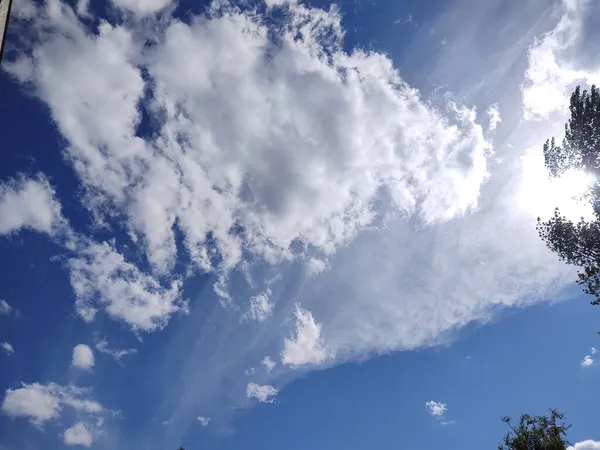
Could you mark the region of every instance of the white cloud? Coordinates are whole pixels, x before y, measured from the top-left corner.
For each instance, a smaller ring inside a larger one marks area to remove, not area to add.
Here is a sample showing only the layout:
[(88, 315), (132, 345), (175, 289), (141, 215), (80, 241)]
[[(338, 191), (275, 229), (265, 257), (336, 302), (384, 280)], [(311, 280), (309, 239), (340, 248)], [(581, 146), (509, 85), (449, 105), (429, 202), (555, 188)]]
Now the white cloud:
[(432, 400), (427, 402), (426, 403), (425, 405), (431, 415), (437, 418), (441, 417), (446, 413), (447, 409), (447, 405), (445, 403), (437, 402)]
[(96, 342), (95, 346), (98, 351), (104, 354), (106, 354), (118, 361), (125, 356), (132, 355), (137, 353), (137, 349), (112, 349), (108, 347), (108, 343), (106, 338)]
[(274, 361), (268, 356), (267, 356), (262, 360), (262, 364), (265, 369), (267, 372), (271, 372), (273, 370), (277, 363)]
[[(290, 4), (290, 22), (276, 47), (269, 40), (267, 26), (254, 16), (228, 7), (187, 24), (172, 20), (166, 29), (157, 29), (157, 43), (148, 52), (125, 24), (116, 28), (104, 22), (96, 35), (88, 34), (68, 6), (57, 8), (52, 0), (48, 10), (38, 9), (31, 30), (45, 30), (34, 51), (5, 67), (22, 82), (30, 82), (49, 107), (57, 126), (69, 143), (67, 154), (87, 192), (86, 205), (101, 217), (122, 214), (131, 233), (138, 237), (156, 274), (167, 274), (177, 258), (174, 226), (182, 231), (184, 248), (199, 269), (228, 271), (239, 263), (244, 250), (272, 262), (295, 257), (294, 241), (330, 254), (374, 220), (372, 205), (384, 191), (392, 198), (395, 210), (417, 214), (428, 224), (461, 215), (477, 205), (480, 187), (487, 177), (486, 157), (490, 148), (472, 111), (449, 103), (442, 113), (430, 107), (400, 77), (390, 60), (382, 53), (343, 52), (340, 45), (342, 34), (339, 14)], [(154, 96), (145, 102), (158, 127), (152, 138), (135, 135), (141, 117), (138, 105), (148, 87)], [(141, 75), (142, 67), (152, 79), (147, 85)]]
[(593, 365), (595, 365), (596, 362), (593, 356), (597, 352), (596, 348), (592, 347), (590, 351), (590, 354), (584, 356), (584, 359), (579, 364), (583, 367), (589, 367)]
[(154, 277), (139, 270), (137, 266), (128, 262), (108, 243), (99, 244), (91, 243), (81, 250), (78, 257), (71, 259), (69, 263), (71, 284), (77, 297), (76, 306), (79, 314), (85, 321), (93, 321), (98, 308), (102, 308), (112, 318), (124, 321), (134, 330), (151, 331), (163, 328), (174, 313), (187, 311), (187, 303), (181, 300), (180, 292), (181, 282), (173, 279), (166, 287), (162, 285)]
[(600, 450), (600, 441), (588, 440), (587, 440), (576, 443), (572, 446), (567, 447), (567, 450)]
[(2, 342), (1, 341), (0, 346), (8, 356), (14, 354), (14, 349), (12, 345), (10, 343), (6, 342)]
[(12, 417), (24, 417), (29, 419), (32, 424), (39, 426), (58, 417), (65, 405), (69, 406), (79, 412), (90, 414), (98, 414), (103, 412), (102, 405), (85, 397), (89, 391), (73, 386), (64, 387), (53, 383), (42, 385), (38, 383), (27, 384), (22, 382), (22, 387), (15, 389), (7, 389), (2, 406), (3, 413)]
[(246, 390), (246, 396), (249, 398), (254, 398), (263, 403), (271, 403), (274, 401), (274, 397), (277, 395), (278, 391), (277, 389), (270, 385), (259, 385), (255, 383), (248, 383)]
[(594, 43), (597, 39), (586, 39), (587, 27), (586, 22), (593, 22), (598, 10), (594, 3), (586, 0), (562, 0), (560, 8), (561, 18), (555, 27), (541, 38), (536, 40), (529, 50), (529, 65), (525, 75), (525, 80), (522, 87), (524, 114), (525, 119), (540, 119), (547, 118), (554, 112), (568, 112), (569, 97), (576, 84), (592, 84), (600, 82), (600, 71), (596, 67), (586, 68), (585, 64), (594, 63), (591, 57), (587, 63), (579, 59), (588, 52), (580, 51), (582, 46), (588, 47), (590, 53), (599, 49)]
[(83, 422), (77, 422), (65, 431), (63, 435), (63, 442), (67, 445), (79, 445), (87, 447), (90, 447), (94, 441), (94, 437), (91, 430), (91, 427), (87, 424)]
[(292, 5), (296, 3), (296, 0), (265, 0), (265, 3), (268, 8), (278, 7), (283, 6), (287, 4), (292, 4)]
[(91, 370), (94, 365), (94, 357), (92, 349), (88, 346), (84, 344), (77, 344), (73, 349), (72, 362), (72, 366), (80, 369), (87, 370)]
[(295, 366), (316, 365), (325, 362), (328, 358), (333, 357), (333, 353), (324, 343), (321, 338), (321, 325), (316, 323), (311, 312), (304, 309), (297, 305), (295, 311), (296, 325), (294, 335), (291, 339), (286, 338), (284, 342), (284, 348), (282, 352), (282, 363), (289, 366)]
[(500, 113), (499, 106), (496, 102), (487, 109), (487, 113), (489, 121), (489, 128), (488, 128), (490, 132), (495, 132), (498, 126), (502, 121)]
[(171, 2), (171, 0), (112, 0), (114, 5), (120, 8), (128, 11), (141, 18), (150, 15), (157, 13), (167, 7)]
[(61, 206), (55, 198), (54, 191), (46, 179), (40, 176), (36, 179), (28, 179), (22, 178), (5, 182), (0, 182), (0, 235), (15, 232), (23, 228), (28, 228), (40, 232), (51, 233), (61, 222)]
[(271, 292), (268, 288), (268, 290), (250, 298), (250, 305), (248, 310), (244, 317), (251, 320), (259, 322), (263, 322), (272, 314), (273, 304), (271, 300)]
[[(238, 285), (230, 296), (226, 280), (237, 280), (231, 270), (243, 259), (261, 265), (298, 258), (305, 262), (311, 254), (329, 270), (309, 280), (292, 268), (285, 275), (290, 288), (278, 298), (270, 320), (260, 327), (214, 328), (220, 346), (202, 354), (220, 362), (224, 357), (242, 372), (281, 345), (282, 329), (287, 335), (282, 354), (283, 364), (317, 366), (389, 352), (438, 344), (450, 332), (473, 321), (487, 321), (498, 308), (520, 306), (557, 295), (574, 274), (553, 258), (538, 239), (534, 227), (536, 213), (516, 200), (532, 189), (517, 148), (495, 167), (487, 184), (489, 146), (473, 111), (449, 102), (436, 109), (402, 80), (389, 58), (380, 52), (344, 51), (338, 13), (292, 5), (282, 31), (270, 30), (257, 16), (236, 11), (214, 12), (184, 23), (173, 19), (150, 23), (155, 42), (146, 46), (136, 22), (122, 21), (118, 27), (104, 23), (91, 34), (65, 6), (49, 0), (47, 9), (34, 8), (27, 30), (40, 32), (18, 62), (5, 61), (7, 70), (30, 86), (47, 106), (66, 143), (65, 154), (85, 188), (85, 204), (100, 222), (123, 225), (142, 254), (139, 260), (113, 243), (87, 245), (69, 265), (79, 313), (89, 321), (100, 310), (138, 330), (160, 330), (175, 312), (182, 311), (180, 277), (172, 273), (180, 255), (194, 261), (184, 272), (213, 271), (221, 293), (240, 309), (251, 295)], [(219, 364), (210, 364), (208, 378), (224, 380)], [(289, 312), (296, 302), (306, 309), (289, 322)], [(181, 382), (184, 408), (194, 402)], [(151, 130), (138, 132), (143, 110)], [(197, 385), (197, 375), (191, 364), (184, 375)], [(207, 360), (197, 352), (197, 366), (205, 368)], [(448, 55), (457, 41), (449, 36)], [(277, 46), (270, 41), (269, 33), (277, 34)], [(205, 384), (216, 391), (220, 381)], [(484, 73), (472, 76), (485, 81)], [(264, 279), (253, 274), (246, 279)]]
[(202, 427), (204, 427), (208, 426), (210, 422), (210, 418), (209, 417), (199, 416), (197, 419)]
[(586, 355), (580, 364), (584, 367), (588, 367), (594, 364), (594, 360), (590, 355)]
[(308, 260), (307, 265), (307, 272), (309, 276), (315, 276), (320, 274), (324, 272), (327, 268), (327, 262), (321, 259), (315, 258), (313, 257)]
[(6, 315), (10, 314), (13, 308), (4, 300), (2, 299), (0, 299), (0, 314), (4, 314)]

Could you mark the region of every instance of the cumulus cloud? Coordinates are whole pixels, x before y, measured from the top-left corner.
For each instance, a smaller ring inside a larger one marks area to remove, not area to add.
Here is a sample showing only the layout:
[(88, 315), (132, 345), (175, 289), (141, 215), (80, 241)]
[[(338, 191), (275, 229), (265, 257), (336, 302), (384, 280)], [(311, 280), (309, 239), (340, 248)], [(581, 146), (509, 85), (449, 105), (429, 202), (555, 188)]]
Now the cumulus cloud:
[(94, 365), (94, 357), (92, 349), (88, 346), (84, 344), (77, 344), (73, 349), (72, 362), (72, 366), (80, 369), (87, 370), (91, 370)]
[[(276, 47), (270, 40), (268, 26), (255, 16), (228, 7), (187, 24), (174, 20), (161, 33), (156, 45), (147, 53), (126, 26), (101, 25), (97, 34), (88, 33), (68, 6), (49, 1), (47, 9), (37, 8), (33, 29), (44, 29), (44, 39), (18, 60), (7, 64), (8, 73), (31, 85), (50, 108), (55, 122), (69, 143), (66, 152), (89, 196), (86, 204), (101, 216), (122, 213), (132, 234), (138, 237), (155, 272), (165, 275), (176, 261), (175, 226), (183, 233), (183, 247), (200, 270), (229, 270), (239, 263), (244, 250), (273, 262), (295, 257), (294, 241), (329, 254), (374, 220), (372, 204), (383, 191), (391, 197), (397, 211), (418, 213), (425, 222), (445, 221), (477, 206), (479, 188), (487, 176), (486, 157), (490, 149), (473, 111), (450, 103), (443, 114), (423, 102), (416, 91), (405, 84), (386, 55), (359, 51), (345, 53), (341, 48), (340, 14), (291, 4), (291, 16)], [(139, 136), (136, 131), (141, 118), (138, 103), (144, 99), (159, 128), (150, 136)], [(140, 73), (143, 67), (153, 81), (147, 85)], [(152, 98), (144, 98), (146, 88), (152, 89)]]
[(209, 417), (199, 416), (197, 419), (202, 427), (204, 427), (208, 426), (210, 422), (210, 418)]
[(293, 338), (285, 338), (282, 354), (282, 363), (289, 366), (296, 366), (316, 365), (324, 362), (333, 355), (331, 351), (321, 339), (321, 325), (316, 323), (311, 312), (304, 309), (296, 305), (295, 313), (296, 325)]
[(587, 440), (576, 443), (572, 446), (567, 447), (567, 450), (600, 450), (600, 441), (588, 440)]
[(98, 351), (102, 353), (110, 356), (119, 362), (124, 356), (133, 355), (137, 353), (137, 349), (126, 349), (108, 348), (108, 342), (106, 338), (96, 342), (95, 347)]
[(427, 402), (426, 403), (425, 405), (429, 412), (433, 417), (439, 418), (443, 416), (446, 412), (447, 410), (447, 406), (445, 403), (437, 402), (432, 400)]
[(94, 441), (94, 437), (92, 433), (90, 425), (83, 422), (77, 422), (67, 429), (63, 434), (63, 442), (67, 445), (79, 445), (87, 447), (90, 447)]
[[(290, 4), (283, 22), (272, 25), (258, 15), (223, 6), (186, 22), (173, 19), (151, 23), (152, 42), (145, 41), (143, 24), (129, 20), (101, 24), (94, 32), (85, 27), (69, 7), (52, 0), (40, 7), (23, 0), (18, 9), (29, 7), (31, 42), (16, 60), (3, 62), (6, 70), (44, 101), (66, 143), (64, 152), (85, 190), (84, 204), (98, 221), (123, 227), (141, 254), (139, 258), (112, 242), (82, 244), (68, 265), (80, 315), (90, 321), (99, 310), (139, 331), (161, 330), (175, 313), (185, 311), (180, 280), (197, 272), (213, 272), (217, 292), (243, 312), (249, 298), (264, 289), (235, 286), (239, 296), (227, 291), (238, 267), (247, 275), (258, 267), (280, 263), (289, 269), (269, 320), (260, 327), (213, 327), (219, 344), (211, 361), (227, 356), (227, 374), (257, 366), (264, 355), (279, 351), (286, 368), (311, 368), (380, 353), (438, 344), (448, 333), (472, 321), (486, 321), (497, 308), (523, 305), (555, 295), (575, 275), (550, 255), (535, 233), (536, 208), (545, 193), (528, 196), (534, 184), (516, 150), (508, 163), (487, 167), (491, 149), (475, 111), (448, 100), (435, 106), (406, 84), (385, 53), (345, 50), (339, 12)], [(214, 380), (224, 380), (219, 363), (207, 368)], [(190, 362), (189, 379), (197, 384), (197, 372)], [(182, 382), (183, 404), (193, 403)], [(247, 335), (249, 328), (261, 328), (257, 335)]]
[(2, 314), (6, 315), (10, 314), (13, 308), (4, 300), (2, 299), (0, 299), (0, 314)]
[(249, 398), (254, 398), (263, 403), (271, 403), (274, 401), (274, 397), (277, 395), (278, 391), (277, 389), (270, 385), (260, 385), (252, 382), (248, 384), (246, 390), (246, 396)]
[[(41, 177), (30, 179), (22, 178), (5, 182), (0, 182), (0, 235), (7, 234), (26, 228), (41, 232), (50, 233), (61, 223), (61, 206), (55, 198), (54, 191), (46, 179)], [(0, 308), (4, 312), (6, 305), (5, 301)]]
[(91, 243), (81, 250), (78, 256), (69, 260), (70, 278), (73, 289), (77, 297), (76, 303), (77, 311), (84, 320), (92, 322), (98, 309), (102, 308), (110, 317), (125, 322), (134, 330), (151, 331), (163, 328), (173, 313), (187, 311), (187, 303), (182, 300), (180, 292), (181, 281), (175, 280), (164, 286), (151, 275), (143, 272), (135, 265), (129, 262), (108, 243)]
[(525, 119), (540, 119), (547, 118), (554, 112), (564, 113), (568, 107), (569, 97), (576, 84), (594, 84), (600, 82), (600, 72), (597, 68), (597, 60), (590, 56), (598, 50), (596, 35), (592, 31), (600, 14), (600, 10), (595, 3), (585, 0), (562, 0), (560, 7), (560, 19), (556, 26), (542, 37), (536, 40), (529, 50), (529, 64), (522, 87), (524, 115)]
[(10, 343), (6, 342), (2, 342), (1, 341), (0, 346), (4, 352), (8, 355), (10, 355), (14, 354), (14, 349), (12, 345)]
[(37, 383), (28, 384), (22, 383), (21, 387), (16, 389), (7, 389), (2, 405), (2, 412), (8, 416), (28, 418), (33, 425), (40, 426), (46, 422), (58, 418), (64, 406), (68, 406), (81, 413), (94, 414), (99, 414), (103, 412), (103, 408), (98, 402), (88, 399), (88, 390), (73, 386), (63, 386), (53, 383), (45, 385)]

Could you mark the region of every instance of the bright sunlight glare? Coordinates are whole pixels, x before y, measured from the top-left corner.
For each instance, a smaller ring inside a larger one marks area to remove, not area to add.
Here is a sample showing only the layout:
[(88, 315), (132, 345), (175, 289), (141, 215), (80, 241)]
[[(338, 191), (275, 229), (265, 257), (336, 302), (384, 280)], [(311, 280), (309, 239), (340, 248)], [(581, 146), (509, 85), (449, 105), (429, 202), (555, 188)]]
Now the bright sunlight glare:
[(594, 176), (579, 170), (569, 170), (559, 177), (551, 180), (544, 164), (543, 155), (539, 149), (531, 149), (522, 159), (522, 177), (517, 200), (520, 206), (529, 214), (546, 219), (552, 215), (556, 206), (568, 219), (577, 220), (581, 218), (589, 219), (593, 218), (593, 209), (591, 204), (582, 197), (589, 189), (595, 181)]

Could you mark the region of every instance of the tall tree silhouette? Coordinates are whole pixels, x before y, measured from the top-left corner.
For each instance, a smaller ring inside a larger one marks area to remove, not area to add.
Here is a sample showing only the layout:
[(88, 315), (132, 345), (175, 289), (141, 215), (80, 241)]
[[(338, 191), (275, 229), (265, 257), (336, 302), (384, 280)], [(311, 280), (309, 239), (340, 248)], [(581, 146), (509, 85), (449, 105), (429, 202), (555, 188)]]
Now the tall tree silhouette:
[(574, 222), (563, 215), (557, 207), (551, 220), (543, 221), (538, 217), (537, 231), (548, 247), (567, 263), (579, 267), (577, 282), (584, 287), (585, 292), (596, 297), (592, 304), (600, 305), (600, 98), (600, 91), (593, 85), (589, 92), (577, 87), (570, 99), (570, 110), (571, 116), (565, 127), (565, 135), (561, 146), (557, 145), (554, 138), (545, 142), (544, 149), (545, 164), (552, 177), (559, 177), (569, 170), (580, 170), (595, 180), (584, 198), (594, 206), (595, 219), (590, 221), (581, 220)]

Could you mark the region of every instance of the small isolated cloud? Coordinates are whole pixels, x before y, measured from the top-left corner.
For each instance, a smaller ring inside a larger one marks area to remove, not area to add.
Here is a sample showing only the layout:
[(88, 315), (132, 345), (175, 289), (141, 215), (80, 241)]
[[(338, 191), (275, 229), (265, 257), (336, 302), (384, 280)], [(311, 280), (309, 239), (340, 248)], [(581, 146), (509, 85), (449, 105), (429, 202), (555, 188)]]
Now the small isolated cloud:
[(41, 232), (51, 233), (60, 222), (61, 218), (61, 206), (55, 198), (54, 191), (46, 179), (40, 176), (34, 179), (9, 180), (8, 182), (0, 182), (0, 235), (16, 232), (22, 228), (26, 228)]
[(490, 106), (487, 111), (488, 118), (489, 122), (489, 131), (492, 133), (496, 131), (497, 127), (502, 121), (501, 115), (500, 114), (498, 102)]
[(277, 389), (270, 385), (259, 385), (256, 383), (248, 383), (246, 390), (246, 394), (248, 398), (254, 398), (263, 403), (271, 403), (274, 401), (274, 397), (277, 395), (278, 391)]
[(588, 440), (587, 440), (576, 443), (572, 446), (567, 447), (567, 450), (600, 450), (600, 441)]
[(583, 360), (579, 364), (583, 367), (589, 367), (595, 364), (596, 362), (594, 356), (598, 350), (594, 347), (592, 347), (590, 351), (590, 354), (584, 356)]
[(247, 320), (248, 319), (259, 322), (263, 322), (272, 314), (273, 304), (271, 301), (271, 292), (269, 288), (266, 291), (259, 294), (250, 298), (250, 304), (249, 309), (244, 316)]
[(440, 418), (444, 415), (447, 410), (447, 406), (445, 403), (437, 402), (432, 400), (427, 402), (426, 403), (425, 405), (429, 412), (433, 417)]
[(94, 440), (93, 434), (89, 425), (83, 422), (77, 422), (65, 431), (63, 435), (63, 442), (67, 445), (79, 445), (87, 447), (91, 446)]
[(14, 354), (14, 349), (12, 345), (10, 343), (6, 342), (2, 342), (1, 344), (0, 342), (0, 346), (7, 355), (11, 355)]
[(77, 344), (73, 349), (72, 362), (72, 366), (84, 370), (91, 370), (95, 363), (92, 349), (88, 346), (84, 344)]
[(411, 13), (410, 13), (404, 18), (398, 18), (395, 20), (393, 21), (394, 25), (401, 25), (415, 23), (414, 20), (413, 14)]
[(265, 369), (267, 372), (271, 372), (276, 365), (276, 362), (272, 360), (269, 356), (268, 356), (263, 359), (262, 364)]
[(297, 305), (296, 306), (295, 314), (296, 320), (294, 335), (291, 339), (286, 338), (284, 342), (284, 348), (282, 352), (282, 361), (284, 365), (293, 366), (301, 366), (321, 364), (331, 357), (333, 357), (332, 351), (325, 345), (321, 338), (321, 325), (316, 323), (311, 312), (304, 309)]
[(197, 419), (202, 427), (204, 427), (208, 426), (210, 421), (210, 417), (200, 416)]
[(12, 309), (12, 308), (5, 300), (1, 299), (0, 300), (0, 314), (3, 314), (7, 315), (11, 313)]
[(106, 337), (96, 343), (95, 347), (99, 352), (110, 356), (119, 362), (122, 357), (138, 353), (136, 349), (112, 349), (108, 347), (108, 343)]
[(88, 390), (73, 386), (63, 386), (53, 383), (45, 385), (37, 383), (27, 384), (22, 382), (22, 387), (15, 389), (7, 389), (2, 406), (2, 412), (11, 417), (19, 417), (28, 418), (31, 423), (37, 426), (41, 426), (46, 422), (58, 418), (64, 406), (68, 406), (80, 413), (93, 414), (99, 414), (103, 412), (103, 407), (98, 403), (87, 398)]

